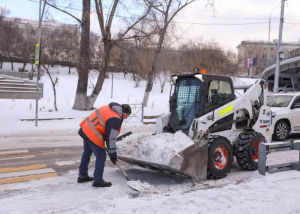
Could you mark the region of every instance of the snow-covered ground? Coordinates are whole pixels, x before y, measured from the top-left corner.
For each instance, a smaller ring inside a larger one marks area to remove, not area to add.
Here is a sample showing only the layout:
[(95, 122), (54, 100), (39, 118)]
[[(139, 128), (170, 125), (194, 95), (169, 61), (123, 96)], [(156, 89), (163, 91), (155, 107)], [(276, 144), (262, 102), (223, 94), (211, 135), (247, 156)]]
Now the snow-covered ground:
[[(152, 186), (149, 190), (139, 194), (127, 187), (125, 178), (116, 167), (105, 167), (104, 179), (112, 182), (113, 186), (109, 188), (92, 188), (90, 183), (77, 184), (76, 180), (78, 171), (74, 170), (56, 177), (26, 182), (0, 185), (0, 214), (23, 213), (121, 213), (228, 213), (268, 213), (289, 214), (300, 213), (299, 196), (300, 184), (300, 173), (296, 171), (281, 172), (262, 176), (256, 171), (252, 172), (243, 171), (235, 165), (226, 178), (218, 180), (209, 180), (201, 182), (196, 182), (130, 166), (124, 169), (132, 179), (148, 183)], [(57, 67), (52, 69), (53, 76), (59, 77), (59, 84), (57, 88), (57, 100), (58, 112), (53, 111), (53, 95), (52, 86), (47, 75), (43, 76), (41, 81), (44, 85), (44, 98), (39, 101), (39, 118), (75, 118), (71, 119), (46, 121), (39, 121), (37, 128), (34, 121), (21, 121), (21, 119), (35, 119), (35, 100), (0, 100), (0, 151), (48, 146), (49, 147), (58, 147), (63, 145), (55, 142), (56, 136), (62, 139), (67, 136), (71, 141), (66, 139), (65, 146), (81, 146), (81, 140), (77, 133), (81, 121), (91, 113), (72, 110), (77, 84), (77, 74), (73, 69), (71, 75), (67, 74), (68, 68)], [(172, 152), (179, 152), (175, 149), (170, 151), (161, 151), (160, 145), (170, 141), (174, 136), (152, 136), (158, 140), (152, 145), (141, 148), (129, 143), (129, 139), (134, 140), (140, 139), (141, 144), (149, 144), (151, 135), (154, 131), (154, 125), (144, 125), (140, 122), (135, 122), (131, 120), (123, 124), (122, 133), (130, 131), (136, 133), (117, 144), (121, 151), (129, 153), (130, 145), (133, 152), (141, 149), (143, 155), (159, 162), (166, 161)], [(123, 74), (113, 74), (113, 98), (111, 98), (111, 75), (110, 73), (94, 106), (98, 107), (110, 102), (129, 103), (141, 103), (144, 93), (146, 83), (142, 81), (139, 87), (134, 88), (134, 83), (128, 75), (125, 80)], [(157, 80), (151, 93), (148, 105), (145, 109), (145, 115), (156, 115), (167, 113), (169, 109), (168, 102), (170, 84), (166, 84), (164, 93), (160, 93), (160, 86)], [(243, 84), (247, 85), (255, 80), (234, 78), (234, 84), (238, 85)], [(159, 156), (150, 156), (150, 150), (155, 149), (163, 152)], [(56, 162), (57, 165), (73, 165), (74, 161)], [(179, 134), (178, 133), (175, 140), (189, 141)], [(93, 72), (90, 77), (91, 82), (95, 82), (97, 77)], [(19, 138), (18, 143), (9, 141), (11, 137)], [(29, 136), (35, 136), (35, 142), (31, 141)], [(80, 157), (77, 158), (76, 164), (80, 163)], [(93, 169), (88, 172), (92, 175)], [(4, 66), (10, 66), (6, 62)]]

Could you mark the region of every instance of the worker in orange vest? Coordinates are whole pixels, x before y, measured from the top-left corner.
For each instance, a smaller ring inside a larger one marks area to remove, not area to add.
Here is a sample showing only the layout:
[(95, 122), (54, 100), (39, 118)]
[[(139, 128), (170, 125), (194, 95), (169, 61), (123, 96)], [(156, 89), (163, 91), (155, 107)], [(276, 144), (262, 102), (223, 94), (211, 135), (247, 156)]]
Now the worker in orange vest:
[[(106, 158), (106, 153), (105, 149), (107, 149), (110, 160), (115, 164), (117, 160), (116, 141), (117, 136), (120, 132), (123, 120), (128, 118), (131, 113), (131, 107), (127, 104), (121, 105), (113, 102), (108, 105), (103, 106), (94, 111), (90, 116), (83, 120), (80, 124), (79, 135), (83, 138), (84, 148), (79, 169), (78, 179), (77, 182), (80, 183), (91, 181), (94, 181), (92, 187), (109, 187), (113, 184), (111, 182), (107, 182), (103, 180), (103, 174)], [(88, 172), (88, 167), (92, 153), (96, 156), (94, 175), (94, 177), (89, 177)]]

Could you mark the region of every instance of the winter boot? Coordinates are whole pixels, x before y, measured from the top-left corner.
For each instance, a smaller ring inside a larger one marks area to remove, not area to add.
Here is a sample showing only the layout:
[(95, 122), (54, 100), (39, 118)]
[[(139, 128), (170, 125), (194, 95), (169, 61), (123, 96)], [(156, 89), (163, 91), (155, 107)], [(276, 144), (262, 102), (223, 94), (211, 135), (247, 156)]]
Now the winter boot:
[(108, 187), (112, 186), (112, 183), (111, 182), (107, 182), (103, 180), (101, 181), (96, 183), (94, 182), (92, 186), (95, 187)]
[(77, 182), (80, 183), (86, 182), (93, 181), (93, 177), (92, 177), (86, 176), (88, 177), (82, 178), (78, 177), (78, 178)]

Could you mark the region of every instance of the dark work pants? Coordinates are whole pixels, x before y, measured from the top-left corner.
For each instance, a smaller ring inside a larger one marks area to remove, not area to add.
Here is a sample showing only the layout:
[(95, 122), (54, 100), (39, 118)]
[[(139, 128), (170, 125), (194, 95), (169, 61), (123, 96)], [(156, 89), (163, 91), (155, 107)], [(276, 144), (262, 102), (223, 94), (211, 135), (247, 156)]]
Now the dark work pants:
[(104, 149), (85, 139), (83, 139), (84, 146), (84, 150), (82, 156), (80, 165), (79, 170), (79, 176), (80, 178), (84, 178), (88, 176), (88, 167), (92, 153), (96, 156), (95, 166), (94, 175), (94, 182), (96, 183), (101, 181), (102, 179), (103, 181), (103, 175), (106, 158), (106, 152)]

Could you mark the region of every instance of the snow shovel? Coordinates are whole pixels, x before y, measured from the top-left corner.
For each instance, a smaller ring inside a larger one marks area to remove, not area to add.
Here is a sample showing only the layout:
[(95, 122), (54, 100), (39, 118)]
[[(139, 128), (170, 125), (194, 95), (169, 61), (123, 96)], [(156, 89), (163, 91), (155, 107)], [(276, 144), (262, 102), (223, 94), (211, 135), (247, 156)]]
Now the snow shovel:
[[(126, 179), (127, 181), (131, 181), (131, 180), (127, 175), (123, 169), (116, 160), (115, 165), (117, 165), (117, 166), (120, 170)], [(134, 188), (129, 185), (128, 184), (127, 182), (127, 186), (133, 190), (139, 192), (138, 190)], [(108, 151), (106, 147), (105, 149), (108, 154)]]
[(131, 189), (135, 191), (140, 193), (141, 192), (145, 192), (145, 191), (147, 192), (152, 186), (150, 184), (146, 183), (142, 183), (139, 181), (133, 181), (130, 179), (122, 168), (116, 160), (116, 163), (115, 163), (118, 167), (126, 179), (127, 181), (127, 186)]

